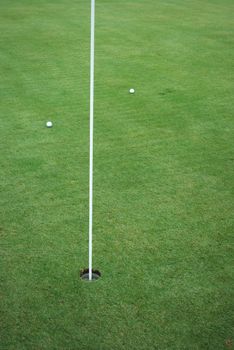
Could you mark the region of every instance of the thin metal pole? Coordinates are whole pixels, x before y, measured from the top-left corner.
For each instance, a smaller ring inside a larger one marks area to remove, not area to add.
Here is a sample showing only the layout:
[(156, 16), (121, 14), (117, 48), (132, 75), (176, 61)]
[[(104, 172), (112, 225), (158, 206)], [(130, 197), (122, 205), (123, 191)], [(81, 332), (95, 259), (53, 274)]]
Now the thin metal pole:
[(92, 239), (93, 219), (93, 134), (94, 100), (94, 47), (95, 41), (94, 43), (95, 21), (95, 0), (91, 0), (91, 33), (90, 56), (90, 153), (89, 176), (89, 280), (92, 280)]

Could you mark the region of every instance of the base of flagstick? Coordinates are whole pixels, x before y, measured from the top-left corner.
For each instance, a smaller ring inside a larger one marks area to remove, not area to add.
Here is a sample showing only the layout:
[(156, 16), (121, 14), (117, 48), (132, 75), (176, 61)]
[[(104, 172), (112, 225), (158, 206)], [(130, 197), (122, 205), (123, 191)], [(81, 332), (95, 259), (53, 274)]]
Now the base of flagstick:
[(101, 276), (101, 273), (97, 270), (93, 270), (92, 268), (92, 278), (93, 279), (89, 280), (89, 269), (85, 269), (80, 272), (80, 278), (85, 281), (90, 281), (90, 282), (98, 280)]

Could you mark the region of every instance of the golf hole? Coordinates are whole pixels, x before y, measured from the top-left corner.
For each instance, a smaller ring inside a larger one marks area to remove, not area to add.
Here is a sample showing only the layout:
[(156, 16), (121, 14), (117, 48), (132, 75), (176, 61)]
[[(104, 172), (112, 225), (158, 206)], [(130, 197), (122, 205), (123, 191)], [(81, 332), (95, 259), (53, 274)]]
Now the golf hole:
[[(80, 273), (80, 278), (85, 281), (89, 281), (89, 270), (88, 268), (83, 270)], [(92, 280), (90, 281), (95, 281), (99, 279), (101, 277), (101, 273), (97, 270), (92, 269)]]

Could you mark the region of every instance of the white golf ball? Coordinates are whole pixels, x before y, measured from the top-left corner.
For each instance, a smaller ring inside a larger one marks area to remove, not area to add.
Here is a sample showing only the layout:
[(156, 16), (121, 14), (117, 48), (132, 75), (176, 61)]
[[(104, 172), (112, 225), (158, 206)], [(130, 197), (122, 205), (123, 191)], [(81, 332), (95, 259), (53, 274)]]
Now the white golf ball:
[(135, 91), (132, 87), (129, 91), (132, 95)]
[(53, 126), (52, 122), (50, 121), (49, 120), (46, 124), (47, 127), (50, 128)]

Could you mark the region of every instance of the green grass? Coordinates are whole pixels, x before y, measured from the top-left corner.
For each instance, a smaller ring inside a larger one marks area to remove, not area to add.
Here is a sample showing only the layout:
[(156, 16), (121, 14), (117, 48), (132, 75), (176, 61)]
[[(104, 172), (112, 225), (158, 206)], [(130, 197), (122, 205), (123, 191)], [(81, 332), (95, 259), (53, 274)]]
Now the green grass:
[[(91, 350), (209, 349), (214, 350), (233, 348), (233, 276), (232, 272), (233, 194), (233, 52), (233, 0), (141, 0), (96, 1), (95, 131), (94, 210), (94, 267), (101, 271), (103, 277), (96, 283), (86, 283), (79, 280), (79, 270), (88, 266), (88, 161), (89, 139), (89, 35), (90, 1), (70, 0), (0, 0), (0, 76), (1, 80), (0, 95), (0, 185), (0, 349), (24, 350), (54, 349)], [(47, 120), (55, 122), (52, 130), (44, 127)], [(132, 86), (137, 90), (134, 96), (127, 92)]]

